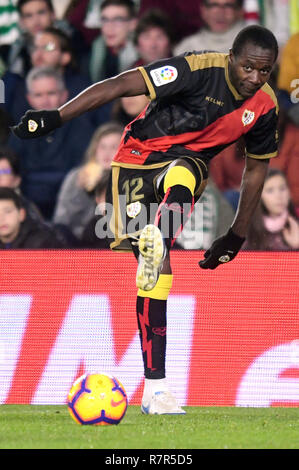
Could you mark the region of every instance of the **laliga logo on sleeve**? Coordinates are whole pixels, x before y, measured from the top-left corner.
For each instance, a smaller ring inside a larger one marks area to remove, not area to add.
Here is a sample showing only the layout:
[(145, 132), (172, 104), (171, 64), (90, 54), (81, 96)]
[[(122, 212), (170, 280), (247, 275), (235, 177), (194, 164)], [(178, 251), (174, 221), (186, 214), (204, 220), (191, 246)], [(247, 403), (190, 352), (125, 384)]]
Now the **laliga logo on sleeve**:
[(154, 84), (158, 87), (164, 85), (165, 85), (176, 80), (178, 73), (176, 68), (172, 66), (164, 66), (153, 70), (151, 70), (150, 74), (151, 74)]
[(36, 131), (38, 127), (38, 123), (37, 122), (33, 120), (29, 120), (28, 123), (28, 128), (29, 132), (34, 132)]
[(242, 122), (244, 126), (251, 124), (253, 122), (255, 115), (256, 114), (252, 111), (245, 109), (242, 116)]

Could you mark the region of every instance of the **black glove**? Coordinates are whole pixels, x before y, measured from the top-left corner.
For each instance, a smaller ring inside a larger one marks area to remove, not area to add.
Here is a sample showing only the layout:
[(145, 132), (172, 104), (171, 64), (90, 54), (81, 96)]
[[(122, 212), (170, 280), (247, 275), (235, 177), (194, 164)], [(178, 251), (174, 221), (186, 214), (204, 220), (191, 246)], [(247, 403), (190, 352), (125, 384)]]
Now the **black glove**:
[(14, 134), (18, 137), (22, 139), (29, 139), (38, 137), (46, 135), (50, 132), (62, 125), (62, 121), (58, 110), (44, 110), (38, 111), (32, 110), (28, 110), (22, 118), (19, 124), (11, 128)]
[(214, 241), (211, 247), (204, 254), (204, 260), (199, 261), (199, 266), (204, 269), (214, 269), (221, 264), (226, 263), (234, 259), (237, 254), (241, 248), (245, 240), (245, 238), (240, 237), (233, 232), (230, 228), (226, 235), (223, 236)]

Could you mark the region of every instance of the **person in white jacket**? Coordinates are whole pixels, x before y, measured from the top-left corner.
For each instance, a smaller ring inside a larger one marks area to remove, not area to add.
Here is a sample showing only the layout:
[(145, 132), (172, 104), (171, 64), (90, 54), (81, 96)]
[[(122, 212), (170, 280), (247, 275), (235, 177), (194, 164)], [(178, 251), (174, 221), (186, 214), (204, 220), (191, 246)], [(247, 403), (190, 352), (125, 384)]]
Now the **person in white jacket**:
[(214, 0), (203, 0), (200, 7), (201, 16), (205, 26), (204, 26), (196, 33), (182, 40), (174, 49), (175, 56), (188, 51), (199, 51), (204, 50), (221, 52), (225, 52), (231, 48), (234, 38), (245, 25), (243, 6), (243, 0)]

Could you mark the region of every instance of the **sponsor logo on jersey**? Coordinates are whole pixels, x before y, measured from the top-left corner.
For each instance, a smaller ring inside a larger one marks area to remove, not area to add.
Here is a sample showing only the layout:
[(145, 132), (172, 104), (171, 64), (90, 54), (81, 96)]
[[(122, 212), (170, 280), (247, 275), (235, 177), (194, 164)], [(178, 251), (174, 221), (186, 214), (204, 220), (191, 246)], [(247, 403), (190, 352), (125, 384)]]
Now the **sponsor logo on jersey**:
[(205, 99), (207, 101), (222, 107), (224, 106), (224, 101), (220, 100), (220, 99), (208, 96), (206, 96)]
[(255, 115), (256, 114), (252, 111), (245, 109), (242, 116), (242, 122), (244, 126), (246, 126), (252, 123), (254, 119)]
[(175, 67), (165, 65), (167, 66), (160, 67), (156, 69), (151, 70), (150, 74), (151, 74), (154, 83), (157, 87), (168, 84), (169, 83), (175, 81), (178, 75), (177, 69)]

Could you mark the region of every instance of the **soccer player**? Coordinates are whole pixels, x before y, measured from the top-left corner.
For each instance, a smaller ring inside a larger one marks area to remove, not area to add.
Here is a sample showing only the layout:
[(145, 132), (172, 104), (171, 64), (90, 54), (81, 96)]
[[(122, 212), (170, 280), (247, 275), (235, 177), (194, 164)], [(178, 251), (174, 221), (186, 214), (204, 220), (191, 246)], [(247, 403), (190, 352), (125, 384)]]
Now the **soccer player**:
[[(118, 97), (148, 94), (151, 101), (143, 112), (125, 128), (120, 146), (112, 164), (112, 176), (107, 194), (107, 201), (113, 204), (114, 214), (111, 226), (114, 230), (114, 240), (110, 246), (118, 250), (132, 248), (138, 261), (136, 281), (138, 289), (137, 314), (145, 372), (145, 384), (141, 408), (145, 414), (181, 414), (185, 413), (167, 387), (165, 372), (166, 334), (166, 305), (172, 282), (172, 275), (169, 252), (174, 241), (206, 185), (209, 161), (220, 151), (243, 136), (246, 144), (246, 164), (242, 181), (239, 206), (231, 227), (227, 233), (215, 241), (199, 263), (202, 269), (212, 269), (235, 258), (245, 239), (250, 220), (260, 198), (269, 159), (277, 155), (277, 121), (278, 107), (274, 93), (267, 83), (278, 54), (277, 41), (270, 31), (260, 26), (252, 26), (244, 29), (237, 36), (229, 53), (194, 52), (156, 62), (95, 84), (57, 110), (39, 111), (29, 110), (14, 129), (15, 134), (22, 138), (38, 137), (47, 133), (69, 120)], [(145, 206), (148, 210), (155, 202), (160, 204), (153, 220), (146, 220), (140, 230), (134, 232), (132, 221)], [(123, 210), (119, 195), (127, 201)]]

